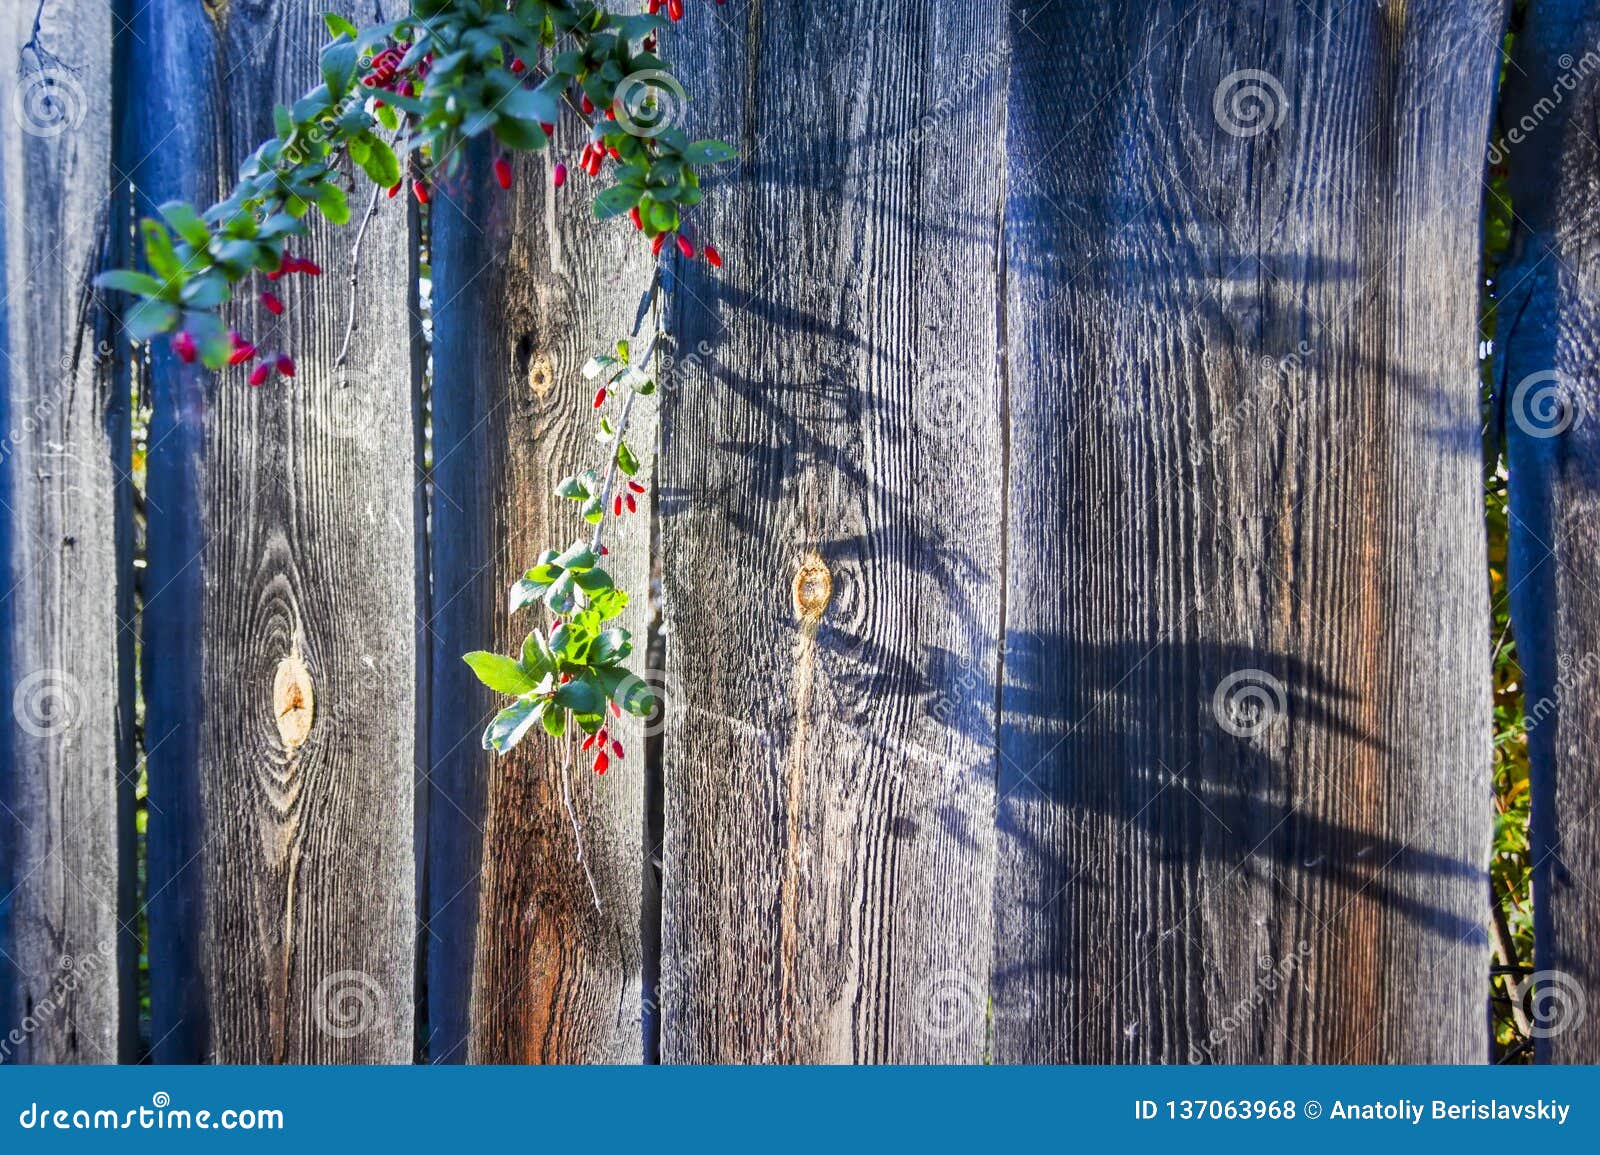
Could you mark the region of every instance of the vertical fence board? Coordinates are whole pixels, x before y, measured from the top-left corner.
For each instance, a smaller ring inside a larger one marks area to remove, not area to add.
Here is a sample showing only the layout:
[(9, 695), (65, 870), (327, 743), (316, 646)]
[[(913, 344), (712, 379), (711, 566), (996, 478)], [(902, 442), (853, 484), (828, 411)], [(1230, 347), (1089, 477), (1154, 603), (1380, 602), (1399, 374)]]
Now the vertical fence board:
[(1600, 103), (1600, 10), (1593, 3), (1546, 0), (1530, 9), (1508, 77), (1504, 128), (1521, 134), (1506, 143), (1518, 233), (1517, 259), (1501, 275), (1499, 413), (1510, 465), (1513, 618), (1521, 666), (1530, 761), (1536, 976), (1530, 1002), (1538, 1029), (1537, 1052), (1543, 1061), (1589, 1063), (1600, 1061), (1600, 812), (1600, 597), (1594, 562), (1600, 551), (1600, 264), (1595, 252), (1600, 230), (1600, 151), (1593, 134)]
[(131, 636), (124, 631), (129, 580), (129, 438), (125, 347), (90, 279), (120, 252), (118, 224), (126, 209), (114, 140), (112, 8), (100, 0), (14, 5), (0, 20), (0, 268), (3, 272), (0, 307), (0, 541), (5, 567), (0, 573), (0, 690), (10, 711), (0, 760), (0, 1062), (114, 1062), (131, 1054), (135, 1012), (130, 966), (135, 946), (120, 929), (131, 913), (131, 865), (119, 863), (131, 822)]
[[(616, 724), (629, 756), (600, 778), (578, 763), (571, 768), (571, 790), (602, 905), (596, 910), (563, 802), (562, 766), (567, 748), (536, 732), (508, 757), (481, 749), (480, 731), (502, 701), (481, 686), (460, 655), (479, 648), (517, 653), (529, 628), (549, 626), (543, 609), (506, 615), (506, 592), (545, 548), (560, 548), (593, 532), (553, 490), (560, 478), (604, 461), (580, 368), (589, 357), (631, 333), (649, 277), (649, 253), (625, 222), (595, 223), (583, 177), (560, 193), (552, 190), (552, 164), (582, 147), (563, 125), (556, 150), (518, 162), (512, 193), (498, 188), (484, 147), (469, 148), (461, 174), (441, 182), (433, 197), (434, 284), (433, 647), (428, 924), (430, 1059), (459, 1062), (639, 1062), (642, 1056), (640, 918), (643, 857), (643, 739), (635, 719)], [(607, 568), (634, 599), (622, 622), (645, 653), (649, 541), (649, 507), (607, 531)], [(648, 471), (655, 434), (649, 403), (629, 439)]]
[(688, 267), (675, 301), (676, 365), (664, 418), (661, 528), (670, 711), (664, 745), (665, 813), (661, 1039), (663, 1061), (979, 1061), (984, 1055), (991, 913), (995, 679), (1000, 616), (1003, 447), (997, 341), (1004, 57), (1003, 14), (985, 6), (907, 2), (870, 6), (788, 0), (756, 6), (696, 6), (676, 31), (695, 95), (687, 128), (741, 149), (697, 215), (730, 263), (714, 274)]
[(1496, 4), (1349, 5), (1327, 13), (1304, 5), (1146, 2), (1122, 6), (1060, 1), (1012, 5), (1007, 319), (1010, 338), (1011, 517), (1001, 749), (994, 1050), (999, 1061), (1469, 1061), (1483, 1058), (1489, 710), (1473, 316), (1481, 165), (1498, 34)]
[[(390, 202), (366, 232), (356, 334), (347, 371), (331, 369), (345, 330), (351, 234), (319, 225), (303, 247), (328, 275), (279, 283), (290, 310), (277, 320), (247, 299), (229, 317), (264, 348), (294, 351), (298, 377), (251, 390), (239, 370), (213, 376), (178, 364), (164, 347), (153, 348), (144, 677), (150, 797), (150, 914), (153, 1035), (157, 1061), (281, 1062), (408, 1061), (412, 1057), (414, 637), (413, 410), (407, 293), (410, 235), (407, 212)], [(208, 204), (229, 189), (239, 161), (273, 131), (271, 109), (317, 83), (317, 50), (327, 38), (318, 9), (289, 1), (219, 7), (155, 0), (132, 23), (140, 100), (139, 210), (177, 195)], [(372, 6), (341, 3), (346, 15), (368, 20)]]

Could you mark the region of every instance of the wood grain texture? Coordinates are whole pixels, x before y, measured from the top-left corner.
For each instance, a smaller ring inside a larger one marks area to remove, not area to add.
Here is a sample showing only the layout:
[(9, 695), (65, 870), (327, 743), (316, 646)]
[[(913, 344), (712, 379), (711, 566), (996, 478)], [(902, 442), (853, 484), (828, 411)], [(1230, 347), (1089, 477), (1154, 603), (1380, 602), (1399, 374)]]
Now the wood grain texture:
[(1522, 671), (1532, 792), (1532, 856), (1537, 982), (1530, 1004), (1541, 1032), (1536, 1052), (1541, 1061), (1600, 1062), (1600, 762), (1600, 580), (1594, 565), (1600, 549), (1600, 170), (1596, 128), (1600, 105), (1600, 5), (1549, 0), (1530, 10), (1508, 78), (1502, 127), (1519, 135), (1501, 142), (1510, 169), (1516, 222), (1515, 258), (1501, 276), (1499, 407), (1510, 467), (1513, 620)]
[(9, 5), (0, 23), (0, 271), (0, 559), (0, 695), (10, 713), (0, 745), (0, 1062), (107, 1063), (131, 1056), (137, 1009), (130, 968), (138, 947), (119, 930), (132, 908), (132, 861), (124, 857), (132, 827), (132, 637), (125, 629), (132, 585), (127, 364), (114, 315), (89, 282), (106, 263), (120, 259), (118, 223), (125, 212), (114, 127), (113, 10), (101, 0), (51, 0)]
[[(592, 220), (587, 177), (554, 191), (552, 165), (582, 150), (573, 124), (562, 124), (555, 149), (517, 160), (512, 192), (501, 191), (490, 173), (492, 155), (483, 147), (469, 149), (460, 174), (441, 183), (433, 199), (434, 281), (433, 650), (428, 866), (429, 1059), (436, 1062), (639, 1062), (643, 1054), (640, 939), (644, 779), (642, 726), (631, 717), (614, 727), (629, 755), (599, 778), (583, 764), (571, 767), (571, 787), (603, 908), (596, 910), (561, 797), (565, 748), (538, 731), (506, 758), (481, 749), (482, 727), (504, 701), (480, 685), (460, 655), (481, 648), (516, 654), (529, 628), (549, 625), (543, 609), (507, 616), (506, 592), (542, 552), (591, 535), (573, 504), (552, 494), (559, 479), (605, 460), (581, 366), (631, 332), (650, 276), (649, 250), (624, 220), (600, 224)], [(648, 503), (608, 531), (608, 571), (634, 599), (622, 620), (644, 655), (650, 543)], [(654, 402), (638, 405), (629, 439), (649, 474), (655, 439)]]
[(1006, 299), (1012, 465), (996, 906), (995, 1059), (1008, 1062), (1482, 1061), (1487, 1052), (1484, 999), (1490, 702), (1473, 340), (1480, 176), (1496, 59), (1499, 7), (1490, 1), (1363, 4), (1026, 2), (1012, 4)]
[(725, 269), (682, 268), (673, 324), (677, 360), (664, 413), (661, 534), (669, 709), (664, 745), (665, 816), (661, 1051), (663, 1062), (980, 1061), (984, 1054), (990, 960), (996, 671), (1001, 613), (1003, 440), (998, 326), (1005, 56), (1003, 13), (985, 5), (779, 1), (717, 8), (698, 4), (673, 32), (672, 49), (695, 96), (686, 127), (693, 137), (719, 137), (741, 150), (696, 215), (706, 239), (731, 256)]
[[(279, 283), (290, 310), (276, 320), (246, 297), (230, 319), (264, 348), (293, 351), (299, 376), (251, 390), (240, 371), (212, 375), (183, 368), (161, 346), (152, 350), (153, 419), (149, 460), (149, 558), (143, 675), (148, 714), (152, 1033), (156, 1061), (283, 1062), (405, 1062), (412, 1057), (414, 908), (413, 797), (415, 637), (413, 388), (407, 300), (410, 230), (406, 211), (390, 203), (365, 234), (356, 334), (347, 372), (330, 368), (344, 333), (351, 232), (318, 225), (303, 249), (328, 275)], [(271, 109), (317, 83), (316, 49), (326, 40), (319, 7), (286, 0), (218, 6), (155, 0), (133, 22), (143, 163), (136, 176), (141, 212), (174, 195), (209, 204), (230, 188), (238, 162), (272, 131)], [(346, 15), (370, 20), (372, 6), (342, 3)]]

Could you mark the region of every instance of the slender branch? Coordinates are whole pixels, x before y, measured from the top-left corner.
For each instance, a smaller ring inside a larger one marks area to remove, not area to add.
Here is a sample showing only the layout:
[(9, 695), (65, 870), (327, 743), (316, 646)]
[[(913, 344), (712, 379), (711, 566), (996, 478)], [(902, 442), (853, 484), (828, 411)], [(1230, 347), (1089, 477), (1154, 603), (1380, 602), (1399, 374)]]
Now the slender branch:
[(343, 367), (347, 359), (353, 336), (357, 327), (357, 293), (359, 284), (361, 251), (368, 227), (378, 208), (382, 187), (374, 183), (372, 194), (355, 237), (351, 251), (351, 267), (348, 281), (349, 297), (347, 315), (347, 324), (340, 350), (333, 363), (334, 370)]
[(588, 863), (582, 832), (582, 825), (577, 816), (572, 799), (570, 780), (570, 773), (573, 760), (572, 748), (573, 740), (569, 733), (566, 754), (563, 760), (562, 777), (563, 799), (568, 816), (572, 824), (575, 839), (577, 860), (582, 868), (590, 889), (596, 911), (603, 914), (603, 907), (596, 883)]
[[(1492, 903), (1492, 923), (1495, 939), (1495, 951), (1507, 968), (1520, 968), (1521, 965), (1505, 911), (1496, 897)], [(1506, 989), (1510, 995), (1510, 1010), (1515, 1026), (1524, 1040), (1531, 1038), (1532, 1025), (1520, 1000), (1516, 996), (1516, 989), (1512, 982), (1512, 976), (1508, 974), (1505, 978)]]
[[(607, 465), (600, 497), (602, 517), (596, 525), (590, 547), (592, 553), (598, 554), (601, 547), (604, 527), (610, 506), (611, 496), (617, 470), (618, 453), (614, 450)], [(628, 427), (637, 392), (630, 388), (624, 401), (615, 434), (615, 442), (620, 447)], [(634, 332), (636, 336), (646, 317), (653, 314), (660, 288), (659, 265), (648, 292), (648, 302), (641, 310)], [(652, 335), (651, 341), (639, 359), (639, 364), (648, 366), (654, 355), (657, 335)]]

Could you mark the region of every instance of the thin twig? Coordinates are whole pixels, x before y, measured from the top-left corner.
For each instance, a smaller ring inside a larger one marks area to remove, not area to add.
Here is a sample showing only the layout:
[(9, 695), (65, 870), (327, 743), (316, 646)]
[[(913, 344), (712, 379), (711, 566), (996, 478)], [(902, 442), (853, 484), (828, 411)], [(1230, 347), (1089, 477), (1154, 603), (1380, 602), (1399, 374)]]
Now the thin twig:
[(357, 327), (357, 293), (359, 281), (361, 250), (368, 227), (378, 208), (382, 187), (375, 183), (370, 200), (354, 240), (351, 252), (351, 267), (348, 281), (349, 295), (347, 325), (340, 350), (333, 363), (334, 370), (343, 367), (347, 359), (354, 333)]
[(587, 880), (597, 912), (603, 913), (603, 907), (596, 883), (588, 863), (582, 832), (582, 825), (578, 819), (572, 799), (570, 784), (570, 772), (572, 764), (572, 738), (568, 736), (567, 753), (563, 761), (562, 774), (563, 798), (568, 815), (573, 827), (576, 846), (576, 856)]
[[(1521, 964), (1505, 912), (1497, 897), (1492, 896), (1492, 923), (1495, 939), (1495, 951), (1507, 968), (1520, 968)], [(1524, 1040), (1531, 1038), (1532, 1025), (1520, 1000), (1516, 996), (1516, 990), (1508, 973), (1504, 979), (1506, 988), (1510, 996), (1510, 1011), (1517, 1030)]]

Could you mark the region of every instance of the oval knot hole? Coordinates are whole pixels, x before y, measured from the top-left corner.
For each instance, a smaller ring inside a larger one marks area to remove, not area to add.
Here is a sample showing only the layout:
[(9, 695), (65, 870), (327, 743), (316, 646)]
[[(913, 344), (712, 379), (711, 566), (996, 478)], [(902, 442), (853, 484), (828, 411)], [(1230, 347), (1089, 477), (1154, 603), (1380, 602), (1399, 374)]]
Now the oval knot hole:
[(530, 362), (528, 372), (528, 381), (530, 389), (535, 396), (542, 400), (549, 394), (555, 383), (555, 373), (552, 359), (547, 355), (541, 355)]
[(792, 594), (796, 613), (805, 621), (819, 620), (831, 597), (832, 585), (831, 573), (825, 562), (817, 555), (809, 554), (803, 561), (794, 579)]
[(273, 697), (275, 719), (281, 741), (287, 750), (294, 751), (306, 741), (312, 725), (314, 713), (314, 697), (310, 673), (300, 656), (292, 653), (280, 661), (274, 678)]

